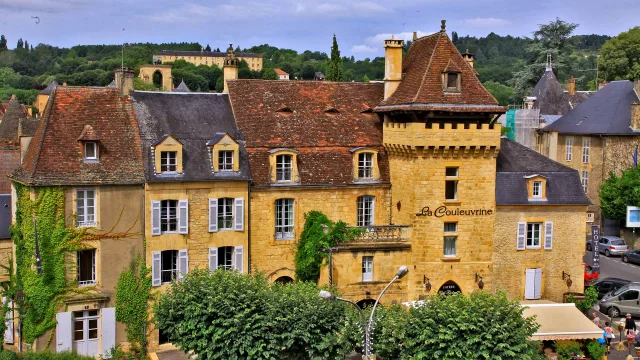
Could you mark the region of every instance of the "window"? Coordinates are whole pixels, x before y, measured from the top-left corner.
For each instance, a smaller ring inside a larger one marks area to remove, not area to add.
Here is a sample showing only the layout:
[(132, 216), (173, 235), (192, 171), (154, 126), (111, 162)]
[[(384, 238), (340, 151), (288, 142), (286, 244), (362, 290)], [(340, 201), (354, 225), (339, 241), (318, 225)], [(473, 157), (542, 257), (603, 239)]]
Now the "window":
[(219, 158), (218, 165), (218, 170), (221, 171), (233, 171), (233, 162), (234, 152), (232, 151), (219, 151), (218, 154), (218, 160)]
[[(456, 257), (457, 253), (456, 249), (457, 241), (457, 236), (446, 235), (448, 236), (444, 236), (444, 257)], [(444, 222), (444, 234), (457, 234), (457, 222)]]
[(358, 154), (358, 179), (371, 179), (373, 176), (373, 153), (367, 152), (362, 153)]
[(294, 203), (294, 199), (278, 199), (275, 204), (276, 210), (276, 239), (281, 240), (294, 239), (294, 209), (293, 207)]
[(161, 283), (169, 283), (176, 279), (178, 275), (178, 250), (167, 250), (161, 252)]
[(218, 200), (218, 230), (233, 230), (233, 210), (234, 198), (222, 198)]
[(542, 197), (542, 182), (538, 181), (534, 181), (532, 185), (532, 195), (534, 198), (538, 198)]
[(96, 226), (95, 207), (95, 195), (96, 193), (94, 189), (81, 189), (76, 191), (76, 205), (77, 227)]
[(99, 317), (98, 310), (88, 310), (86, 311), (73, 311), (74, 320), (73, 339), (76, 343), (74, 347), (79, 354), (89, 354), (87, 347), (88, 342), (86, 340), (98, 341), (98, 323)]
[(177, 152), (173, 151), (164, 151), (162, 152), (161, 153), (161, 172), (176, 172), (177, 170)]
[(360, 196), (357, 200), (357, 226), (372, 226), (374, 223), (374, 205), (375, 197), (371, 196)]
[(587, 170), (583, 170), (582, 172), (582, 176), (581, 181), (585, 195), (588, 191), (588, 172)]
[(365, 282), (372, 281), (373, 276), (373, 256), (363, 256), (362, 259), (362, 281)]
[(631, 300), (633, 301), (638, 300), (639, 292), (634, 290), (632, 290), (624, 293), (619, 296), (619, 300), (623, 301), (626, 300)]
[(571, 161), (572, 159), (572, 154), (573, 138), (571, 137), (567, 138), (566, 139), (566, 146), (565, 144), (566, 149), (565, 160), (567, 161)]
[(445, 188), (445, 200), (457, 200), (458, 182), (457, 177), (458, 179), (459, 167), (447, 167), (445, 175), (446, 175)]
[(583, 138), (583, 143), (582, 162), (585, 163), (589, 163), (590, 147), (590, 140), (589, 138), (585, 138), (584, 140)]
[(84, 156), (85, 160), (91, 160), (96, 161), (98, 158), (98, 150), (97, 143), (95, 142), (85, 142), (84, 145)]
[(540, 248), (541, 228), (541, 223), (527, 223), (527, 235), (526, 244), (527, 248)]
[(457, 233), (457, 222), (445, 222), (444, 225), (444, 233)]
[(292, 160), (292, 155), (284, 154), (276, 156), (276, 181), (281, 182), (292, 181), (292, 171), (293, 167)]
[(446, 86), (444, 90), (447, 91), (460, 91), (460, 78), (458, 73), (452, 72), (450, 72), (445, 74), (445, 78)]
[(96, 249), (89, 249), (87, 250), (83, 250), (77, 251), (77, 278), (79, 286), (94, 285), (96, 282)]
[(178, 200), (162, 200), (161, 203), (161, 220), (160, 218), (161, 232), (164, 233), (177, 232), (177, 222), (178, 224), (177, 210)]
[(218, 268), (225, 270), (233, 270), (234, 268), (233, 264), (234, 252), (234, 247), (228, 246), (218, 248)]

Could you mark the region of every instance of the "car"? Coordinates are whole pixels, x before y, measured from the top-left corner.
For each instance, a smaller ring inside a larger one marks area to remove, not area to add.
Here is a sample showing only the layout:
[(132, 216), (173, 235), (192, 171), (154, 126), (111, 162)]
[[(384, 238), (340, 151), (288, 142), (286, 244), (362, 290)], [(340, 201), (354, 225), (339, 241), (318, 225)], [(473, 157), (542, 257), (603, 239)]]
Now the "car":
[(598, 292), (598, 300), (602, 299), (605, 295), (613, 291), (617, 290), (621, 287), (629, 283), (631, 281), (618, 278), (609, 277), (596, 282), (592, 285)]
[[(599, 241), (598, 248), (600, 253), (604, 253), (604, 255), (608, 257), (612, 255), (621, 255), (629, 249), (627, 245), (624, 240), (618, 237), (614, 236), (602, 236)], [(589, 240), (586, 245), (587, 251), (592, 251), (592, 245)]]
[(621, 260), (626, 263), (633, 263), (640, 264), (640, 249), (635, 249), (637, 250), (629, 250), (625, 252), (622, 256)]
[(584, 274), (584, 284), (587, 285), (592, 283), (598, 280), (599, 274), (599, 272), (594, 271), (592, 267), (590, 265), (586, 264), (585, 263)]
[(600, 311), (607, 314), (612, 318), (620, 317), (620, 315), (628, 313), (636, 316), (640, 315), (640, 282), (630, 282), (630, 283), (621, 287), (617, 290), (605, 295), (600, 301), (599, 306)]

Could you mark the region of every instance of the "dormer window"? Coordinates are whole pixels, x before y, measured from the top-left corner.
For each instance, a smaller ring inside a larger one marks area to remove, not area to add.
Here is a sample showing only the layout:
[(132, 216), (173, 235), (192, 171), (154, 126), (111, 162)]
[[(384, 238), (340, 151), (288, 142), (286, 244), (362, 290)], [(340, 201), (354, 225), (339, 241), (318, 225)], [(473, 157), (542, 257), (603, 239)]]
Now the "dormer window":
[(284, 154), (276, 156), (276, 182), (288, 182), (292, 181), (293, 159), (292, 155)]
[(358, 155), (358, 179), (371, 179), (373, 175), (373, 153), (369, 152), (363, 152)]
[(380, 180), (380, 174), (378, 169), (377, 156), (378, 151), (373, 148), (360, 147), (362, 148), (355, 148), (350, 150), (353, 154), (353, 176), (354, 182), (368, 182)]
[(540, 181), (534, 181), (532, 187), (532, 197), (535, 198), (541, 198), (542, 196), (542, 182)]
[(173, 136), (167, 135), (152, 147), (154, 158), (155, 174), (162, 174), (174, 176), (183, 174), (183, 144), (175, 138)]
[(459, 92), (460, 90), (460, 74), (456, 72), (449, 72), (444, 74), (445, 79), (445, 85), (444, 89), (445, 91), (454, 92)]
[(277, 185), (292, 185), (299, 184), (300, 182), (299, 170), (297, 164), (297, 151), (293, 149), (278, 148), (270, 150), (269, 163), (270, 168), (269, 173), (269, 183)]
[(160, 162), (161, 166), (161, 172), (176, 172), (177, 170), (177, 152), (173, 151), (162, 151), (161, 154)]
[(91, 163), (98, 162), (99, 156), (99, 149), (98, 142), (100, 141), (100, 137), (91, 125), (85, 125), (80, 135), (77, 139), (81, 145), (81, 149), (84, 162)]
[(534, 174), (535, 175), (525, 176), (525, 180), (527, 185), (528, 197), (527, 195), (529, 201), (546, 201), (546, 187), (547, 179), (544, 175)]
[(234, 155), (234, 151), (230, 150), (222, 150), (218, 151), (218, 170), (221, 171), (232, 171), (234, 170), (233, 163)]
[(98, 147), (96, 142), (85, 142), (84, 145), (84, 158), (86, 161), (97, 162), (98, 160)]
[(239, 158), (240, 148), (239, 143), (228, 134), (223, 132), (219, 132), (207, 144), (211, 151), (210, 156), (212, 163), (212, 169), (214, 173), (225, 172), (235, 172), (240, 170), (239, 163)]

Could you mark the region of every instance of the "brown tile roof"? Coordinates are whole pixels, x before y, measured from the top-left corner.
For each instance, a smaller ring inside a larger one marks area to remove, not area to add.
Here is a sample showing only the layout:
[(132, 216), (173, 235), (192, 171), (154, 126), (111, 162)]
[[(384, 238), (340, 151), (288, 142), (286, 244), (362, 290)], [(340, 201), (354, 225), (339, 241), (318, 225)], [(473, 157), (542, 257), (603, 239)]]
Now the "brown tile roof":
[(38, 121), (28, 116), (23, 105), (19, 104), (18, 100), (12, 99), (5, 106), (6, 111), (2, 120), (0, 123), (0, 143), (14, 143), (19, 145), (19, 136), (32, 136), (37, 126)]
[[(491, 112), (502, 113), (506, 111), (490, 93), (483, 87), (474, 70), (465, 60), (445, 32), (439, 32), (434, 34), (417, 39), (411, 46), (403, 61), (403, 77), (396, 91), (387, 99), (379, 104), (375, 110), (379, 112), (399, 110), (412, 110), (460, 112)], [(444, 92), (442, 85), (442, 74), (447, 71), (460, 72), (461, 80), (461, 89), (459, 93)]]
[(275, 71), (277, 75), (289, 75), (288, 73), (278, 68), (275, 68), (274, 71)]
[(269, 185), (269, 150), (279, 148), (295, 149), (298, 153), (298, 167), (302, 185), (353, 185), (351, 149), (365, 146), (379, 150), (378, 162), (383, 183), (389, 183), (388, 159), (382, 143), (382, 122), (378, 115), (365, 111), (367, 107), (372, 108), (382, 100), (384, 84), (304, 81), (291, 81), (235, 80), (229, 82), (229, 93), (238, 128), (244, 133), (254, 185)]
[[(137, 123), (132, 108), (131, 99), (127, 96), (122, 96), (118, 89), (82, 87), (59, 87), (54, 89), (24, 160), (23, 165), (10, 176), (14, 179), (25, 184), (42, 186), (51, 185), (115, 184), (131, 184), (144, 183), (141, 149)], [(99, 147), (99, 163), (84, 163), (83, 158), (82, 142), (77, 140), (87, 124), (100, 134)]]

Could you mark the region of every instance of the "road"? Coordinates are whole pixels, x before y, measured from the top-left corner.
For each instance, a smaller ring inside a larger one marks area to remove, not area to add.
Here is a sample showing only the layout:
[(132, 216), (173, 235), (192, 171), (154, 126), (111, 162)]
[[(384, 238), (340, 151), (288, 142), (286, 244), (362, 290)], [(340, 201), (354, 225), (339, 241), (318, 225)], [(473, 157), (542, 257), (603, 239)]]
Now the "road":
[[(600, 254), (600, 262), (601, 266), (599, 279), (603, 279), (607, 277), (613, 277), (640, 282), (640, 266), (636, 265), (628, 264), (622, 262), (619, 256), (606, 257), (604, 254)], [(592, 254), (590, 251), (586, 251), (586, 255), (584, 257), (584, 262), (588, 264), (592, 264)]]

